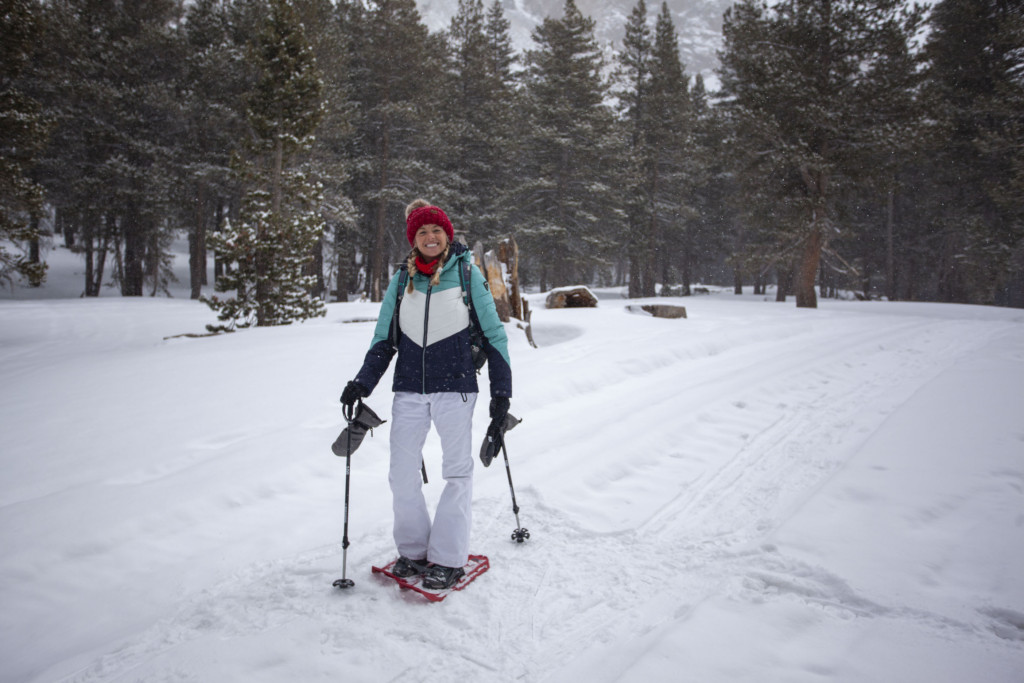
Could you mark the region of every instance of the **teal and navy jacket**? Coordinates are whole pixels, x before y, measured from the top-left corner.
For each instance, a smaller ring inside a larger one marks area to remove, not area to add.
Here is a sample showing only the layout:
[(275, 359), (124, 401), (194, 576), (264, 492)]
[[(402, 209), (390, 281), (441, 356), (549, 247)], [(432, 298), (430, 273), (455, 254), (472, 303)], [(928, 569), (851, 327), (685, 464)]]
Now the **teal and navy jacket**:
[[(418, 273), (410, 275), (415, 291), (404, 293), (399, 310), (398, 356), (394, 374), (393, 391), (429, 394), (441, 392), (476, 393), (478, 389), (470, 342), (470, 319), (460, 283), (460, 267), (463, 260), (471, 262), (471, 253), (460, 243), (452, 243), (448, 260), (442, 267), (439, 285), (431, 286), (429, 277)], [(491, 397), (511, 397), (511, 372), (506, 331), (496, 311), (493, 299), (478, 268), (472, 264), (470, 282), (473, 305), (485, 338), (483, 347), (486, 354)], [(401, 272), (395, 272), (383, 300), (372, 343), (355, 381), (372, 392), (387, 369), (396, 350), (391, 341), (391, 321), (395, 310)]]

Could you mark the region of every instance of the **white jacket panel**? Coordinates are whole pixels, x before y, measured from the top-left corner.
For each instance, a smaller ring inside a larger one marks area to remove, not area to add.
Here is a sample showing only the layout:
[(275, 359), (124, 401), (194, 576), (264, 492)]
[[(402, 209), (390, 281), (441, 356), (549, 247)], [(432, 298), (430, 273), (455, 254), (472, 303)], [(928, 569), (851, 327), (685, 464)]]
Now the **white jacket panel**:
[[(456, 287), (432, 292), (429, 296), (429, 318), (427, 318), (427, 346), (465, 330), (469, 325), (469, 312), (463, 301), (461, 288)], [(399, 321), (401, 331), (418, 345), (423, 345), (427, 295), (417, 290), (404, 293), (400, 308)]]

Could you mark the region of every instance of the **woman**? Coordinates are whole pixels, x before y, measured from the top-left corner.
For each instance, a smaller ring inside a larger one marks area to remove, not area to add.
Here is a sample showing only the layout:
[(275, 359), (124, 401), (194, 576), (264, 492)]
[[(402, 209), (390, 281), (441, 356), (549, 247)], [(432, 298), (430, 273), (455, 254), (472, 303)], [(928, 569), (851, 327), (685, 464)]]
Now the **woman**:
[[(392, 571), (403, 578), (424, 573), (423, 586), (432, 589), (451, 588), (463, 574), (463, 566), (468, 563), (473, 469), (471, 425), (478, 389), (470, 342), (470, 317), (460, 282), (461, 263), (472, 259), (466, 247), (454, 241), (453, 226), (444, 211), (419, 198), (406, 208), (407, 238), (413, 248), (407, 260), (408, 284), (400, 305), (397, 350), (392, 343), (391, 326), (402, 272), (394, 274), (384, 298), (371, 346), (355, 379), (347, 384), (340, 401), (348, 406), (373, 391), (397, 351), (398, 357), (394, 373), (389, 482), (393, 494), (394, 537), (400, 557)], [(505, 331), (480, 271), (473, 265), (469, 284), (473, 305), (484, 334), (490, 384), (490, 435), (503, 425), (511, 396), (511, 373)], [(420, 479), (423, 445), (432, 423), (441, 438), (443, 490), (432, 521), (429, 517)]]

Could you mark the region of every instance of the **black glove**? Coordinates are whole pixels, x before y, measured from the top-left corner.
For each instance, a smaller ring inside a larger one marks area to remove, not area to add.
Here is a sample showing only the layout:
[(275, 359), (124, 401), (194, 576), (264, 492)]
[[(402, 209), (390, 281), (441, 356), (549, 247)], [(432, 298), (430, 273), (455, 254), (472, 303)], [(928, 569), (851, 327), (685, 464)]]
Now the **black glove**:
[(499, 424), (503, 424), (510, 407), (510, 399), (506, 397), (493, 397), (490, 401), (489, 412), (493, 424), (496, 420)]
[(363, 386), (351, 380), (346, 386), (341, 395), (340, 402), (344, 405), (349, 407), (353, 406), (356, 401), (369, 395), (369, 391)]
[(506, 397), (495, 397), (491, 399), (489, 410), (491, 421), (487, 430), (487, 436), (488, 440), (500, 445), (504, 433), (506, 417), (510, 407), (510, 400)]
[(486, 442), (495, 444), (499, 450), (503, 439), (503, 433), (502, 424), (497, 422), (492, 421), (489, 426), (486, 433)]
[(508, 413), (510, 400), (506, 397), (497, 397), (491, 400), (490, 411), (492, 419), (488, 427), (485, 438), (481, 446), (480, 455), (481, 461), (485, 467), (489, 466), (498, 453), (502, 451), (505, 433), (517, 425), (522, 421)]
[(380, 418), (365, 404), (361, 403), (350, 421), (331, 447), (336, 456), (349, 456), (357, 449), (368, 432), (387, 421)]

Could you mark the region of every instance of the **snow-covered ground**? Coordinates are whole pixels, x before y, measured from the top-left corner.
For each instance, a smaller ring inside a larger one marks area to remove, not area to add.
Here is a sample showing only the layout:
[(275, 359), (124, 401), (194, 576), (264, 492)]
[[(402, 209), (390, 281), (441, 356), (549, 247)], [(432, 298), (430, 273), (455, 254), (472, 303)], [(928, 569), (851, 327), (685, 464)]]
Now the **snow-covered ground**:
[[(356, 371), (369, 344), (376, 304), (330, 304), (326, 320), (207, 338), (172, 337), (203, 330), (213, 313), (186, 298), (33, 298), (60, 294), (57, 277), (46, 289), (0, 300), (0, 681), (584, 681), (1021, 683), (1024, 669), (1024, 311), (950, 305), (822, 301), (818, 311), (727, 293), (664, 301), (687, 306), (688, 319), (664, 320), (630, 313), (618, 291), (602, 291), (598, 309), (544, 310), (542, 295), (533, 295), (535, 349), (509, 324), (514, 375), (513, 413), (525, 421), (507, 439), (526, 544), (510, 540), (515, 524), (503, 462), (477, 467), (473, 545), (493, 566), (468, 589), (434, 605), (372, 577), (369, 566), (391, 558), (386, 423), (353, 456), (347, 592), (330, 587), (341, 576), (344, 464), (329, 448), (343, 424), (337, 395)], [(432, 434), (425, 451), (431, 501), (440, 492), (439, 445)], [(390, 375), (367, 401), (384, 419), (391, 416)], [(478, 439), (487, 425), (485, 400), (473, 424)]]

